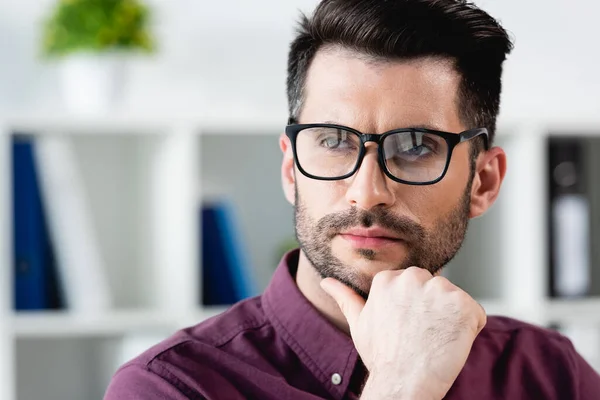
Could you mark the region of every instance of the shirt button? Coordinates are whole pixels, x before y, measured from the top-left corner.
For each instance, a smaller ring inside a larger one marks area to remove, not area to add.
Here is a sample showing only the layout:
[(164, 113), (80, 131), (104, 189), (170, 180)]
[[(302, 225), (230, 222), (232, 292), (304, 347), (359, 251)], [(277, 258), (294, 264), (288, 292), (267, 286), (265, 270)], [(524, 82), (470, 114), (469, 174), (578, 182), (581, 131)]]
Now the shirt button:
[(338, 385), (342, 382), (342, 378), (340, 374), (336, 373), (335, 373), (331, 376), (331, 380), (334, 385)]

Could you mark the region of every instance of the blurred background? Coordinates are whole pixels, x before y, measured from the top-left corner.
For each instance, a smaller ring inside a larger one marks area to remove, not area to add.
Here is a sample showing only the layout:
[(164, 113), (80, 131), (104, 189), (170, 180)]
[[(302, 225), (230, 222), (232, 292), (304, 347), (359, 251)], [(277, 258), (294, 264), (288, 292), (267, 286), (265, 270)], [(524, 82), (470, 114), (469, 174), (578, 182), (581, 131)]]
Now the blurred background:
[[(100, 399), (116, 367), (177, 330), (219, 313), (235, 301), (262, 292), (283, 253), (294, 246), (291, 206), (285, 201), (280, 187), (278, 138), (287, 120), (285, 88), (287, 50), (300, 11), (311, 13), (317, 0), (278, 1), (272, 0), (214, 2), (204, 0), (86, 1), (26, 0), (12, 2), (0, 1), (0, 399)], [(515, 39), (515, 49), (506, 63), (498, 140), (509, 156), (509, 170), (499, 201), (486, 216), (473, 221), (463, 249), (444, 274), (481, 301), (489, 314), (509, 315), (564, 332), (592, 365), (600, 371), (600, 254), (594, 245), (600, 232), (600, 164), (600, 59), (596, 17), (600, 6), (590, 0), (481, 1), (475, 2), (499, 20)]]

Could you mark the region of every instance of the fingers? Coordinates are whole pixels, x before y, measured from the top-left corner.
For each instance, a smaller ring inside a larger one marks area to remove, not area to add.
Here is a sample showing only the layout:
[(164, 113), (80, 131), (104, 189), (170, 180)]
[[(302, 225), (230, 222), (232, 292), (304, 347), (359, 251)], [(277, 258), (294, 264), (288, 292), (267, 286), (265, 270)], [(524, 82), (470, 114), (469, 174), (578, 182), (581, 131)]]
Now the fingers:
[(478, 320), (477, 333), (478, 335), (481, 331), (485, 326), (487, 322), (487, 315), (485, 311), (485, 310), (481, 304), (477, 303), (478, 313), (477, 311), (478, 316), (477, 320)]
[(475, 335), (479, 334), (486, 324), (487, 320), (487, 316), (483, 307), (477, 302), (466, 292), (454, 284), (446, 278), (441, 276), (435, 276), (428, 281), (426, 287), (439, 293), (453, 294), (455, 297), (455, 304), (457, 304), (460, 309), (467, 311), (467, 314), (472, 322), (470, 325), (474, 331)]
[[(404, 270), (382, 271), (376, 274), (372, 282), (371, 291), (380, 292), (387, 290), (389, 285), (395, 286), (400, 283), (401, 287), (396, 287), (396, 291), (407, 293), (412, 289), (430, 291), (434, 293), (455, 293), (452, 295), (459, 297), (455, 300), (462, 310), (470, 310), (471, 329), (475, 329), (475, 335), (479, 334), (486, 324), (487, 320), (486, 312), (480, 304), (476, 302), (464, 291), (442, 276), (434, 276), (427, 270), (416, 267), (411, 267)], [(333, 278), (326, 278), (320, 282), (322, 289), (334, 299), (347, 320), (352, 332), (365, 305), (365, 300), (355, 292), (347, 286)]]
[(321, 288), (334, 299), (348, 322), (351, 332), (357, 323), (359, 315), (364, 307), (365, 303), (364, 299), (347, 286), (333, 278), (326, 278), (321, 281)]

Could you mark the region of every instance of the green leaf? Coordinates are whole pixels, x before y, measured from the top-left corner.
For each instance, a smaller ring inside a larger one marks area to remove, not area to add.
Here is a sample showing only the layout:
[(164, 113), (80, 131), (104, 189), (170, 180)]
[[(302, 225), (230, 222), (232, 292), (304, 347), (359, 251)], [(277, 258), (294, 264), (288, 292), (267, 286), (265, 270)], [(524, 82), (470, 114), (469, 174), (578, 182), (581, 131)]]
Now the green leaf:
[(148, 29), (149, 9), (138, 0), (59, 0), (44, 25), (41, 43), (43, 53), (48, 56), (63, 56), (74, 52), (87, 51), (101, 52), (115, 49), (124, 50), (151, 52), (155, 49), (154, 39)]

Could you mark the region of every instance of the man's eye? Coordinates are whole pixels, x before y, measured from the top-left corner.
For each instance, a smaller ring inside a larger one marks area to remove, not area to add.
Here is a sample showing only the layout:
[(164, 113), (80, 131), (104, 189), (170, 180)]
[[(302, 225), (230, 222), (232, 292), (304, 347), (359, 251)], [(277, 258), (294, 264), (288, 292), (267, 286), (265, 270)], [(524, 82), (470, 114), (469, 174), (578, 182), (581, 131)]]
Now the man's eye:
[(343, 145), (343, 140), (339, 135), (337, 136), (330, 136), (326, 137), (321, 140), (321, 145), (328, 148), (336, 148), (341, 145)]
[(347, 133), (343, 132), (339, 132), (337, 133), (332, 133), (324, 136), (320, 138), (319, 142), (322, 147), (333, 149), (340, 148), (346, 148), (351, 147), (352, 143)]
[(430, 148), (424, 145), (419, 145), (421, 146), (416, 146), (404, 152), (406, 155), (413, 156), (424, 156), (429, 154), (433, 151)]

